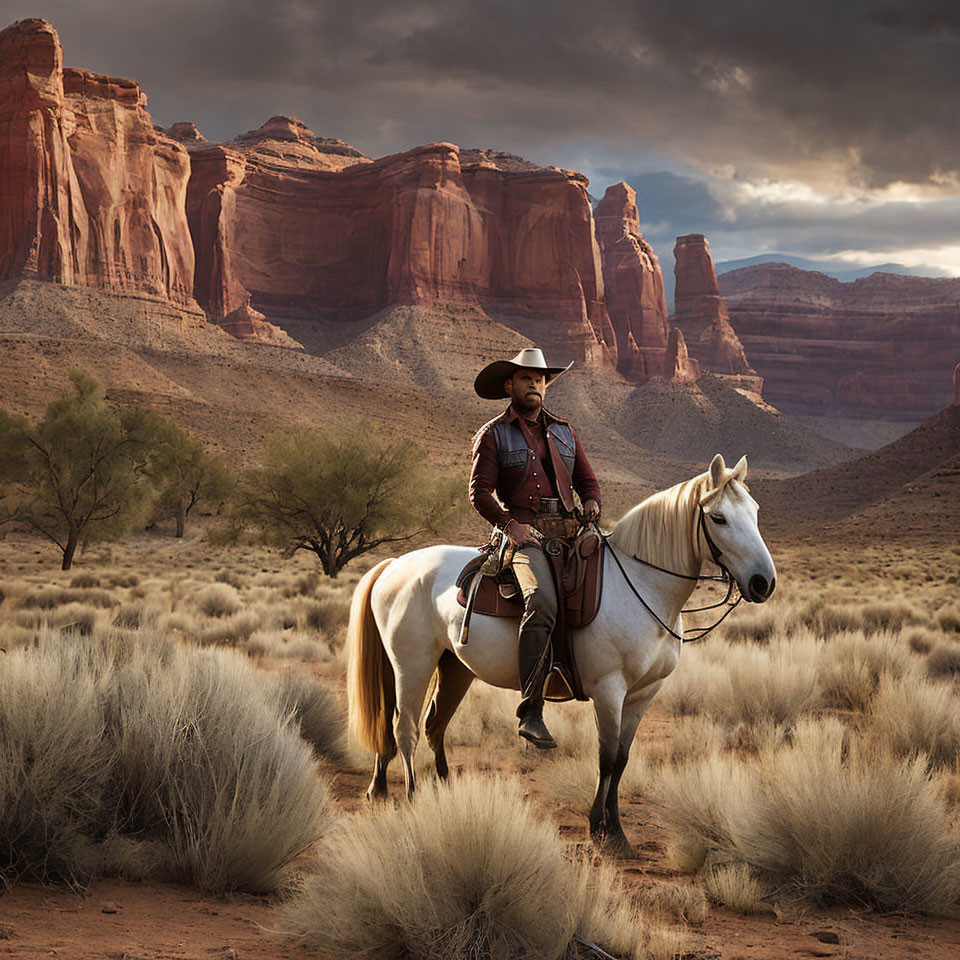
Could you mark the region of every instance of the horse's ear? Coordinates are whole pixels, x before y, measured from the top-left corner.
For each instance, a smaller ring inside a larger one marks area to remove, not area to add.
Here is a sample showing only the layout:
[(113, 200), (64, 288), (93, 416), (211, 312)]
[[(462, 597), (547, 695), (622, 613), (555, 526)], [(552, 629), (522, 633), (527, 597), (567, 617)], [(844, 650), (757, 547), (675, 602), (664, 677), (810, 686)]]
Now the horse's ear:
[(747, 458), (745, 454), (740, 459), (732, 471), (732, 478), (742, 483), (745, 482), (747, 471)]
[(725, 463), (722, 455), (718, 453), (711, 462), (709, 470), (711, 484), (714, 489), (719, 488), (723, 481), (725, 467)]

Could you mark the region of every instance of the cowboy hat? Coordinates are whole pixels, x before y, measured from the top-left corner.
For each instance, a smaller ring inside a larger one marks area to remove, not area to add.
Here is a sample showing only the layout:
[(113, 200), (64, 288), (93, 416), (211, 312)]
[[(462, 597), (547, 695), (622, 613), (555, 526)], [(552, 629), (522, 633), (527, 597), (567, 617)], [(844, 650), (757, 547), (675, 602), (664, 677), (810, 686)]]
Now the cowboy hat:
[(512, 360), (500, 360), (492, 362), (482, 369), (475, 379), (474, 387), (477, 394), (484, 399), (502, 399), (508, 397), (503, 385), (505, 379), (509, 377), (518, 369), (531, 369), (544, 372), (548, 383), (572, 367), (573, 361), (565, 367), (548, 367), (540, 348), (529, 348), (521, 350)]

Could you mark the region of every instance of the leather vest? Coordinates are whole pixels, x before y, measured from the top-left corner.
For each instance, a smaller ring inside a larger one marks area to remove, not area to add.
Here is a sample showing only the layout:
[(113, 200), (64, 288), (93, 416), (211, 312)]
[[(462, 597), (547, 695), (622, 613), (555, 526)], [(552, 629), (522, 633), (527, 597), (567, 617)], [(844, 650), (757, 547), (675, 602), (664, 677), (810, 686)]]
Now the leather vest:
[[(530, 477), (534, 453), (530, 448), (519, 425), (514, 421), (507, 423), (495, 423), (492, 427), (495, 434), (499, 470), (496, 488), (497, 494), (503, 503), (512, 506), (513, 499), (524, 487)], [(556, 447), (570, 475), (573, 474), (576, 458), (576, 439), (572, 428), (566, 423), (551, 421), (546, 424), (545, 430), (556, 442)], [(537, 496), (533, 494), (515, 506), (538, 509)]]

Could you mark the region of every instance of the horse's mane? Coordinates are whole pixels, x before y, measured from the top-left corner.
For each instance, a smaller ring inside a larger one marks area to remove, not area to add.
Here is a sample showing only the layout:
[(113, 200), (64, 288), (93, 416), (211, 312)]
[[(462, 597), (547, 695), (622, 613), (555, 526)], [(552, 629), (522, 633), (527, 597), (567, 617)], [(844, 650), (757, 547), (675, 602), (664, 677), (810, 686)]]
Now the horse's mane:
[(618, 551), (675, 572), (690, 575), (697, 575), (699, 565), (696, 558), (693, 520), (704, 486), (709, 485), (709, 473), (704, 473), (652, 495), (634, 507), (618, 521), (609, 537), (609, 541)]

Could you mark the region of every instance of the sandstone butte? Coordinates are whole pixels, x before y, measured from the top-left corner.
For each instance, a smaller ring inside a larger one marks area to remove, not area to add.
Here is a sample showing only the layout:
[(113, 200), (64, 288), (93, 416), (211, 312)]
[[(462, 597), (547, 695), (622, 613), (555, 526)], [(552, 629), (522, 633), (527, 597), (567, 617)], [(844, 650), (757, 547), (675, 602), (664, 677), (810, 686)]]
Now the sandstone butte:
[(824, 274), (781, 264), (763, 264), (725, 273), (720, 279), (720, 288), (728, 305), (730, 317), (757, 371), (764, 376), (766, 399), (786, 412), (911, 420), (927, 418), (956, 398), (956, 365), (960, 352), (960, 279), (916, 277), (879, 273), (851, 282), (842, 282)]
[(613, 328), (617, 351), (617, 369), (628, 378), (642, 382), (653, 376), (665, 376), (683, 379), (697, 379), (696, 365), (690, 363), (681, 338), (673, 337), (671, 351), (671, 328), (667, 320), (667, 310), (662, 273), (657, 256), (640, 232), (636, 192), (624, 181), (608, 187), (595, 212), (596, 232), (601, 252), (606, 306)]
[(137, 82), (64, 67), (57, 33), (46, 20), (23, 20), (0, 32), (0, 248), (0, 279), (23, 277), (104, 288), (124, 293), (154, 296), (194, 309), (193, 288), (194, 252), (184, 210), (191, 166), (186, 148), (155, 130)]
[(674, 249), (675, 263), (675, 305), (672, 323), (682, 331), (690, 357), (698, 362), (701, 368), (733, 378), (739, 388), (759, 396), (765, 381), (747, 360), (744, 348), (731, 322), (724, 299), (720, 295), (715, 267), (706, 237), (700, 234), (691, 234), (677, 238)]

